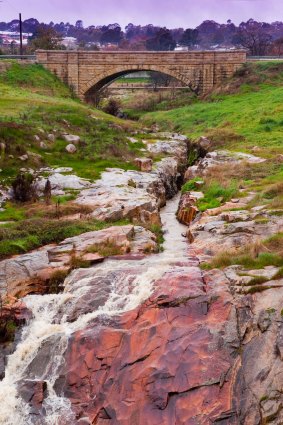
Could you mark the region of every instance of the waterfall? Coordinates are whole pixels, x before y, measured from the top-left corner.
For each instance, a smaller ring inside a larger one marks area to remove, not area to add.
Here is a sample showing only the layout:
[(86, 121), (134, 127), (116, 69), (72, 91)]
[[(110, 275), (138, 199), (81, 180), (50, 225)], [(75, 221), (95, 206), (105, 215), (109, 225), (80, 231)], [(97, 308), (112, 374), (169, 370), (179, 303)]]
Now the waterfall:
[[(65, 423), (70, 425), (74, 419), (69, 400), (55, 394), (54, 385), (63, 361), (63, 355), (67, 347), (69, 337), (76, 331), (83, 329), (94, 319), (100, 317), (105, 318), (117, 315), (134, 309), (151, 296), (154, 289), (154, 283), (164, 275), (178, 261), (187, 261), (186, 250), (187, 244), (182, 235), (186, 227), (177, 222), (175, 215), (180, 196), (176, 196), (161, 210), (161, 216), (165, 233), (164, 251), (159, 254), (151, 255), (141, 260), (107, 260), (102, 264), (83, 270), (74, 270), (66, 280), (64, 292), (59, 294), (45, 295), (29, 295), (22, 300), (32, 312), (32, 317), (23, 330), (21, 340), (13, 354), (9, 356), (5, 372), (5, 377), (0, 384), (0, 425), (31, 425), (35, 424), (46, 425), (56, 425), (64, 419)], [(18, 385), (25, 380), (32, 381), (45, 381), (47, 385), (47, 396), (43, 403), (44, 417), (32, 415), (28, 404), (19, 396)], [(45, 363), (37, 365), (35, 374), (31, 366), (36, 362), (38, 353), (51, 338), (52, 350), (49, 345)]]

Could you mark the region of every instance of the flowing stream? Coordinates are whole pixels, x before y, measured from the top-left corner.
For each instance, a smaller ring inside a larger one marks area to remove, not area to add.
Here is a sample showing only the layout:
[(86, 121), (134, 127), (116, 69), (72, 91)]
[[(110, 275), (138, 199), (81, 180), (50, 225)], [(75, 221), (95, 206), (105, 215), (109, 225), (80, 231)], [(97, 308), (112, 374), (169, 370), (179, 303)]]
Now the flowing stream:
[[(64, 418), (65, 424), (71, 424), (74, 419), (69, 401), (62, 397), (57, 396), (53, 388), (63, 361), (63, 355), (67, 347), (68, 339), (73, 332), (85, 328), (91, 321), (100, 317), (106, 319), (133, 309), (149, 298), (153, 291), (155, 282), (159, 279), (178, 262), (188, 262), (186, 239), (181, 235), (187, 229), (177, 221), (175, 216), (180, 196), (176, 196), (160, 211), (165, 234), (164, 251), (159, 254), (149, 256), (141, 260), (107, 260), (101, 264), (88, 269), (74, 271), (66, 280), (64, 292), (60, 294), (44, 295), (31, 295), (24, 298), (24, 302), (33, 313), (33, 317), (23, 330), (21, 341), (17, 346), (16, 351), (9, 357), (5, 372), (5, 378), (0, 383), (0, 425), (31, 425), (35, 424), (46, 425), (55, 425)], [(44, 418), (34, 415), (29, 406), (18, 394), (18, 385), (25, 381), (43, 381), (47, 383), (48, 395), (43, 402)], [(49, 342), (46, 362), (38, 361), (37, 356), (40, 350), (44, 350), (45, 342)], [(36, 368), (31, 366), (38, 363)]]

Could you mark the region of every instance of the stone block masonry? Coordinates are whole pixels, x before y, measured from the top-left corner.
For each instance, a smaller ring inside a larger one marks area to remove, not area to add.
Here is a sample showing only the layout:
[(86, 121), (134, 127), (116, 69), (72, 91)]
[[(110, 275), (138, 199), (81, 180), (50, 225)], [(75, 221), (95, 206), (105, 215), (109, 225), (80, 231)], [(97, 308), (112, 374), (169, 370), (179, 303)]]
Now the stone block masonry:
[(83, 100), (91, 96), (120, 76), (139, 71), (159, 71), (175, 78), (198, 93), (203, 94), (208, 92), (216, 85), (222, 82), (229, 77), (247, 61), (246, 52), (242, 50), (228, 51), (200, 51), (178, 52), (100, 52), (78, 51), (50, 51), (38, 50), (36, 54), (37, 62), (41, 64), (54, 73), (63, 81), (73, 88), (74, 92)]

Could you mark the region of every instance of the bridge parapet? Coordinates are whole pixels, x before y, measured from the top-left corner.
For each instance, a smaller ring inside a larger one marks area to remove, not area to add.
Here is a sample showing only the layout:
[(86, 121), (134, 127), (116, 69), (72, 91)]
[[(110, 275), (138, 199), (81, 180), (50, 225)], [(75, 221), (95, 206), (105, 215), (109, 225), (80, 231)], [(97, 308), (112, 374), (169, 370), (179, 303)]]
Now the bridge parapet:
[(37, 62), (41, 64), (54, 73), (61, 79), (72, 87), (77, 95), (83, 99), (89, 94), (94, 93), (120, 76), (139, 71), (158, 71), (169, 75), (179, 80), (187, 86), (199, 93), (209, 92), (215, 85), (220, 83), (230, 76), (246, 62), (246, 52), (242, 50), (232, 51), (200, 51), (178, 52), (101, 52), (79, 51), (50, 51), (38, 50), (36, 54)]

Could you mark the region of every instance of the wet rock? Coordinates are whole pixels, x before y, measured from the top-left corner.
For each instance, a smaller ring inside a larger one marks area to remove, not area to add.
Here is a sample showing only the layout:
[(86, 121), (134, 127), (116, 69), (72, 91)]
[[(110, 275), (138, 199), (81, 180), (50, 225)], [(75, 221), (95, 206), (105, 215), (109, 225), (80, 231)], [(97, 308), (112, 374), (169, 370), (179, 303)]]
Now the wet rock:
[(189, 193), (182, 195), (178, 208), (177, 215), (177, 217), (178, 221), (186, 225), (190, 225), (191, 223), (195, 218), (199, 210), (198, 209), (196, 205), (196, 199)]
[[(167, 425), (174, 423), (190, 423), (196, 415), (203, 423), (208, 420), (212, 422), (218, 418), (230, 418), (235, 414), (230, 411), (230, 385), (226, 378), (234, 362), (221, 336), (225, 325), (225, 321), (231, 310), (230, 296), (221, 282), (222, 292), (215, 292), (216, 286), (210, 281), (207, 287), (208, 293), (204, 289), (204, 284), (198, 268), (183, 267), (172, 270), (157, 282), (155, 293), (138, 309), (115, 319), (115, 324), (113, 328), (95, 324), (81, 332), (75, 333), (70, 339), (65, 356), (65, 361), (56, 385), (56, 390), (67, 395), (76, 414), (88, 418), (91, 422), (107, 420), (125, 425), (131, 423), (134, 416), (136, 424), (153, 423), (161, 423)], [(73, 281), (78, 279), (74, 276)]]
[(139, 226), (128, 225), (126, 226), (114, 226), (103, 230), (84, 233), (78, 236), (64, 240), (57, 246), (47, 246), (27, 254), (17, 256), (0, 262), (0, 294), (4, 296), (8, 295), (15, 296), (24, 296), (30, 293), (43, 293), (46, 289), (46, 284), (55, 270), (68, 268), (73, 257), (81, 258), (91, 262), (99, 262), (102, 260), (101, 256), (94, 252), (91, 257), (83, 257), (88, 253), (88, 249), (94, 246), (101, 247), (112, 245), (119, 248), (121, 253), (125, 253), (129, 252), (133, 254), (156, 252), (158, 249), (155, 235), (151, 232)]
[(269, 313), (267, 312), (269, 311), (262, 311), (259, 316), (258, 321), (258, 326), (261, 331), (262, 332), (263, 332), (267, 331), (271, 324), (271, 318)]
[(44, 400), (47, 389), (47, 383), (44, 381), (31, 381), (27, 380), (23, 382), (19, 388), (19, 392), (24, 401), (34, 408), (35, 409), (41, 408), (42, 404)]

